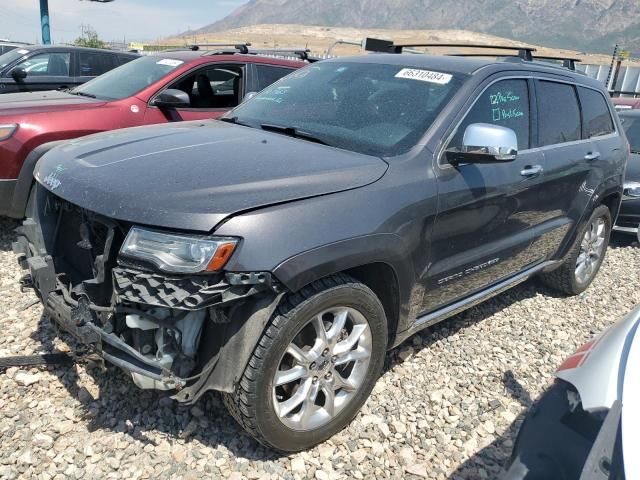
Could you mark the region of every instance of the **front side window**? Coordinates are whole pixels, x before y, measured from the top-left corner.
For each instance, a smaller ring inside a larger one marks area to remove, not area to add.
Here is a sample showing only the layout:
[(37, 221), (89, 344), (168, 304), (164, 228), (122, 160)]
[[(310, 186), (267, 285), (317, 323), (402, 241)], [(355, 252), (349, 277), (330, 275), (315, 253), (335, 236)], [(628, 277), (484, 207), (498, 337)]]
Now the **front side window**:
[(342, 149), (379, 156), (394, 156), (404, 153), (416, 144), (465, 80), (467, 76), (431, 70), (427, 67), (412, 67), (396, 65), (340, 61), (329, 61), (314, 64), (290, 74), (234, 110), (229, 116), (240, 122), (256, 128), (265, 126), (299, 132), (301, 137), (313, 138), (317, 141)]
[(205, 109), (229, 109), (239, 105), (241, 96), (243, 71), (242, 66), (236, 65), (225, 66), (217, 65), (198, 70), (180, 79), (167, 88), (182, 90), (189, 95), (191, 107)]
[(582, 109), (583, 119), (583, 138), (587, 139), (590, 138), (609, 134), (614, 132), (614, 126), (608, 105), (603, 95), (599, 92), (588, 88), (578, 87), (579, 96)]
[(60, 52), (48, 52), (35, 55), (19, 63), (15, 68), (22, 68), (27, 72), (28, 76), (64, 76), (68, 77), (70, 74), (70, 62), (71, 54)]
[(548, 81), (537, 81), (536, 91), (539, 114), (539, 140), (540, 146), (552, 145), (575, 141), (581, 138), (580, 110), (578, 104), (575, 89), (572, 85)]
[(505, 79), (492, 84), (482, 93), (459, 126), (448, 148), (456, 150), (461, 150), (465, 130), (470, 125), (476, 123), (492, 124), (512, 129), (516, 134), (518, 142), (518, 150), (527, 150), (530, 146), (530, 106), (527, 79)]
[(74, 89), (71, 93), (90, 96), (105, 100), (120, 100), (134, 95), (158, 81), (184, 64), (182, 60), (152, 56), (146, 56), (135, 60), (112, 70)]

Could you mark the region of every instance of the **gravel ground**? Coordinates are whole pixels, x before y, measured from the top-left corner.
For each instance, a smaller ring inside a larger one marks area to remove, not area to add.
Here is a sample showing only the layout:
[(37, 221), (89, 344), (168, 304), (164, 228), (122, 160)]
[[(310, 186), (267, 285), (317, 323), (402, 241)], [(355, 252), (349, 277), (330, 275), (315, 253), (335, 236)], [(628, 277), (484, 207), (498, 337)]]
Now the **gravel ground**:
[[(270, 452), (247, 437), (226, 412), (217, 395), (206, 395), (196, 407), (184, 409), (160, 393), (138, 391), (126, 375), (113, 368), (104, 372), (86, 365), (0, 371), (0, 478), (202, 478), (315, 478), (321, 480), (339, 478), (495, 478), (504, 464), (525, 410), (549, 383), (554, 367), (586, 340), (630, 311), (639, 301), (640, 248), (623, 238), (611, 247), (597, 280), (585, 294), (571, 299), (559, 298), (533, 280), (416, 336), (388, 355), (386, 368), (364, 410), (346, 430), (313, 450), (287, 457)], [(22, 274), (9, 247), (16, 224), (0, 218), (0, 357), (73, 348), (70, 338), (59, 338), (32, 293), (21, 294), (16, 282)]]

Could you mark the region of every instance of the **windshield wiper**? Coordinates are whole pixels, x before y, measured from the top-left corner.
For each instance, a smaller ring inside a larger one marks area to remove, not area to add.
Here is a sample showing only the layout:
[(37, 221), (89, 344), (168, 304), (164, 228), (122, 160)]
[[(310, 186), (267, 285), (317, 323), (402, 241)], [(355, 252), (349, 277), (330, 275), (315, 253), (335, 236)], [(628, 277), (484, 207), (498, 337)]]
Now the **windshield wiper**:
[(247, 123), (240, 121), (237, 116), (232, 116), (234, 117), (221, 117), (217, 118), (218, 121), (222, 121), (222, 122), (245, 126), (247, 127), (254, 128), (253, 126)]
[(82, 96), (90, 98), (97, 98), (97, 96), (96, 95), (84, 92), (74, 91), (70, 90), (66, 93), (69, 93), (75, 95)]
[(279, 133), (296, 138), (330, 146), (327, 142), (319, 138), (308, 132), (302, 131), (294, 127), (283, 126), (271, 124), (261, 124), (261, 128), (266, 131), (270, 131), (275, 133)]

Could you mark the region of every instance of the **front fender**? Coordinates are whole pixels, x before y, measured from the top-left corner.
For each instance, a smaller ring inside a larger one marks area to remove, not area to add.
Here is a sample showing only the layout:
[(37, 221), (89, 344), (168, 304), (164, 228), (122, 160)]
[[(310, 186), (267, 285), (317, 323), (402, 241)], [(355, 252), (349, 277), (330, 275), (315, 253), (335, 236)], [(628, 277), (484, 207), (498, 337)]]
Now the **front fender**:
[[(330, 275), (366, 265), (381, 263), (386, 264), (394, 270), (400, 308), (398, 315), (398, 327), (402, 328), (406, 324), (411, 290), (412, 286), (415, 281), (415, 275), (412, 264), (406, 253), (408, 249), (404, 247), (404, 242), (399, 236), (389, 233), (379, 233), (342, 240), (303, 252), (289, 258), (278, 265), (273, 271), (274, 276), (291, 291), (296, 291), (309, 284), (319, 279)], [(387, 281), (393, 282), (394, 278)]]
[(38, 160), (46, 153), (55, 147), (65, 142), (67, 140), (59, 140), (46, 143), (37, 146), (27, 155), (20, 171), (9, 209), (7, 215), (14, 218), (23, 218), (33, 183), (33, 173)]

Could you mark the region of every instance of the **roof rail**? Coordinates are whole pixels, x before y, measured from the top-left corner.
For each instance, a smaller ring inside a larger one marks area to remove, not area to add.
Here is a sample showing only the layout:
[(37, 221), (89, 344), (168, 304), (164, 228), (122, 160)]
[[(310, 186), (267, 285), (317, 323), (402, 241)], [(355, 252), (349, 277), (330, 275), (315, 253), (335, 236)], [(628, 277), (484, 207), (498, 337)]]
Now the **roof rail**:
[[(445, 48), (449, 47), (462, 48), (472, 48), (494, 50), (506, 50), (517, 51), (520, 58), (527, 61), (533, 61), (533, 54), (536, 50), (534, 47), (518, 46), (475, 44), (459, 44), (451, 43), (453, 44), (431, 43), (423, 43), (421, 44), (393, 44), (391, 47), (391, 53), (402, 53), (404, 48), (429, 47), (438, 47)], [(483, 56), (476, 54), (471, 54), (468, 56)], [(458, 54), (458, 56), (467, 56), (464, 54)]]
[[(534, 55), (532, 60), (556, 60), (562, 62), (562, 67), (566, 68), (573, 71), (576, 71), (576, 64), (582, 61), (576, 58), (570, 58), (558, 56), (544, 56)], [(449, 56), (468, 57), (485, 57), (491, 54), (479, 53), (454, 53)]]
[(247, 54), (256, 55), (265, 55), (282, 56), (286, 55), (298, 57), (301, 60), (313, 62), (319, 60), (309, 55), (311, 51), (307, 48), (283, 48), (281, 49), (252, 49), (247, 51)]
[(245, 54), (249, 52), (248, 47), (251, 46), (251, 43), (246, 42), (244, 43), (218, 43), (196, 44), (189, 45), (189, 49), (193, 51), (200, 51), (203, 47), (207, 48), (212, 47), (232, 47), (240, 53)]
[[(519, 58), (526, 61), (543, 60), (554, 60), (562, 62), (562, 67), (566, 68), (572, 71), (576, 71), (576, 63), (581, 62), (581, 59), (561, 56), (556, 56), (534, 55), (536, 49), (532, 47), (521, 46), (464, 44), (420, 43), (421, 44), (394, 44), (390, 42), (386, 44), (381, 41), (375, 45), (371, 48), (365, 47), (366, 50), (377, 52), (390, 53), (425, 53), (414, 48), (419, 47), (439, 47), (472, 48), (494, 50), (516, 51)], [(450, 53), (449, 56), (470, 57), (503, 56), (490, 53)], [(505, 57), (514, 57), (515, 55), (504, 54)]]
[(541, 56), (535, 55), (533, 60), (553, 60), (562, 61), (562, 66), (570, 70), (575, 71), (576, 69), (576, 64), (582, 61), (576, 58), (571, 58), (559, 56)]

